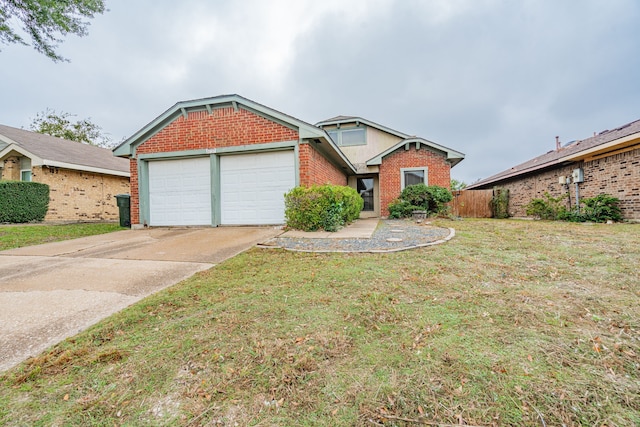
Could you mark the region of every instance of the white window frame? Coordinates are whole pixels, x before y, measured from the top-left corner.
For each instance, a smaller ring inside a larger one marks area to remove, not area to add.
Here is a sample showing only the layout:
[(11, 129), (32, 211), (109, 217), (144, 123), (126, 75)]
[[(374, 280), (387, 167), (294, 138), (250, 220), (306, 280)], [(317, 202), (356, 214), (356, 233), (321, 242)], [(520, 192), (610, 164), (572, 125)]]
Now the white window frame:
[[(32, 180), (32, 176), (31, 159), (26, 157), (22, 157), (20, 160), (20, 181), (29, 182), (33, 181)], [(28, 171), (28, 179), (23, 179), (23, 174)]]
[(405, 172), (422, 171), (424, 176), (424, 184), (428, 186), (428, 167), (424, 167), (401, 168), (400, 170), (401, 178), (401, 190), (404, 190), (405, 186)]
[[(350, 128), (341, 128), (331, 129), (327, 131), (327, 132), (334, 141), (336, 145), (342, 147), (356, 146), (367, 145), (367, 131), (365, 127), (352, 127)], [(363, 142), (343, 144), (343, 133), (351, 132), (358, 131), (363, 132), (364, 137)], [(331, 137), (331, 133), (335, 133), (335, 138)]]

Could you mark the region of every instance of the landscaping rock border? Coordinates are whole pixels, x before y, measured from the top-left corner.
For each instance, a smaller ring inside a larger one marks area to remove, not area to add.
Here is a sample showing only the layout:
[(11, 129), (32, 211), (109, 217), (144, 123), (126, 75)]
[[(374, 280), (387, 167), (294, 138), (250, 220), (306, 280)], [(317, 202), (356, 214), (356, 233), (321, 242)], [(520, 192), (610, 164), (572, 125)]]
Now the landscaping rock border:
[(280, 248), (292, 251), (309, 252), (334, 252), (357, 253), (376, 253), (395, 252), (444, 243), (455, 236), (455, 230), (451, 228), (436, 227), (426, 223), (419, 224), (409, 220), (381, 220), (371, 238), (356, 238), (332, 239), (275, 237), (259, 246), (269, 248)]

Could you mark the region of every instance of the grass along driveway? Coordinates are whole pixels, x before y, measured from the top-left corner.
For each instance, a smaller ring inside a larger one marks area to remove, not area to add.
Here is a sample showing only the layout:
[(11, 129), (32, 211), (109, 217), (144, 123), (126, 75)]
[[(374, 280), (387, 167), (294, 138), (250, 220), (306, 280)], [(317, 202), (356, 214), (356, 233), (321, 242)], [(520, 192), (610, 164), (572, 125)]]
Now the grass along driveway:
[(362, 425), (443, 425), (464, 423), (478, 425), (585, 425), (628, 426), (640, 424), (640, 322), (639, 299), (640, 225), (592, 225), (506, 220), (465, 220), (438, 224), (457, 228), (456, 238), (444, 245), (391, 254), (308, 254), (255, 248), (131, 307), (0, 377), (0, 425)]
[(76, 224), (52, 225), (6, 225), (0, 226), (0, 251), (21, 247), (71, 239), (116, 231), (124, 229), (115, 223), (74, 223)]

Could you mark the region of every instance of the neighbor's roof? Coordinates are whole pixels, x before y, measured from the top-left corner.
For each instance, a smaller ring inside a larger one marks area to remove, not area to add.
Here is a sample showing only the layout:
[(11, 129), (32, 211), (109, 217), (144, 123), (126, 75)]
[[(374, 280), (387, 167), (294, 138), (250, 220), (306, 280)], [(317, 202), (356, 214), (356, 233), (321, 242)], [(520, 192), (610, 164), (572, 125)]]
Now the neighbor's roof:
[(284, 125), (298, 130), (300, 138), (326, 142), (328, 144), (316, 144), (316, 149), (320, 150), (345, 169), (349, 169), (354, 174), (356, 169), (331, 139), (323, 129), (264, 105), (235, 94), (231, 94), (178, 102), (126, 140), (113, 150), (115, 156), (134, 156), (136, 147), (154, 135), (180, 116), (186, 117), (189, 111), (206, 111), (210, 113), (215, 108), (227, 107), (231, 106), (235, 109), (241, 108)]
[(569, 143), (557, 150), (553, 150), (499, 173), (465, 187), (471, 189), (494, 184), (498, 182), (561, 164), (580, 160), (619, 149), (627, 146), (636, 145), (640, 142), (640, 119), (611, 130), (605, 130), (590, 138)]
[(420, 137), (412, 136), (379, 124), (361, 117), (353, 116), (344, 116), (342, 115), (321, 121), (315, 125), (320, 127), (345, 124), (350, 123), (361, 123), (398, 137), (402, 139), (397, 144), (372, 158), (365, 163), (369, 166), (374, 165), (380, 165), (383, 157), (393, 152), (399, 148), (411, 143), (419, 143), (445, 153), (452, 167), (459, 163), (465, 158), (464, 154), (455, 150)]
[(129, 177), (129, 162), (125, 159), (114, 157), (111, 150), (21, 129), (0, 125), (0, 159), (13, 151), (17, 152), (26, 157), (31, 158), (32, 166), (47, 166)]

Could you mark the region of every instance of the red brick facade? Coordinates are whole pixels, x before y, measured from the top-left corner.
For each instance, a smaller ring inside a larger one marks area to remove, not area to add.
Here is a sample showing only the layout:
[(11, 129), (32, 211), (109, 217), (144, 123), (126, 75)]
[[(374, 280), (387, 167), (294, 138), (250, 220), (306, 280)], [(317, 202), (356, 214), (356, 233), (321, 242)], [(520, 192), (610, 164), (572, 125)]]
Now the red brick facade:
[(346, 174), (331, 163), (314, 148), (308, 143), (302, 143), (299, 148), (300, 180), (300, 186), (320, 185), (328, 183), (336, 185), (347, 185), (347, 178)]
[(210, 115), (207, 111), (190, 112), (185, 120), (182, 115), (137, 148), (137, 153), (141, 154), (239, 146), (273, 142), (298, 140), (299, 136), (297, 131), (243, 109), (235, 110), (231, 107), (214, 109)]
[(131, 224), (140, 224), (139, 196), (138, 175), (137, 164), (137, 160), (131, 157), (130, 162), (130, 216)]
[(438, 185), (449, 189), (450, 182), (450, 174), (451, 164), (447, 162), (445, 154), (436, 152), (422, 146), (417, 150), (415, 144), (411, 144), (409, 150), (402, 147), (384, 158), (379, 170), (381, 216), (389, 216), (388, 206), (393, 200), (399, 197), (401, 190), (401, 168), (413, 168), (426, 167), (428, 170), (428, 185)]
[[(146, 154), (240, 146), (283, 141), (298, 141), (299, 135), (297, 131), (241, 108), (235, 110), (231, 107), (214, 109), (210, 115), (207, 111), (189, 112), (186, 118), (180, 116), (142, 144), (136, 150), (137, 154)], [(131, 175), (131, 224), (140, 224), (139, 198), (137, 164), (136, 159), (131, 159), (130, 171)]]
[(559, 197), (569, 192), (572, 204), (575, 204), (575, 184), (571, 183), (568, 188), (558, 183), (560, 176), (571, 176), (572, 171), (582, 166), (584, 174), (584, 182), (579, 184), (580, 198), (588, 198), (603, 194), (608, 194), (619, 199), (623, 217), (629, 219), (640, 220), (640, 149), (633, 150), (591, 161), (576, 163), (502, 183), (499, 187), (510, 189), (509, 214), (518, 217), (526, 216), (526, 206), (533, 198), (542, 198), (547, 191), (552, 197)]

